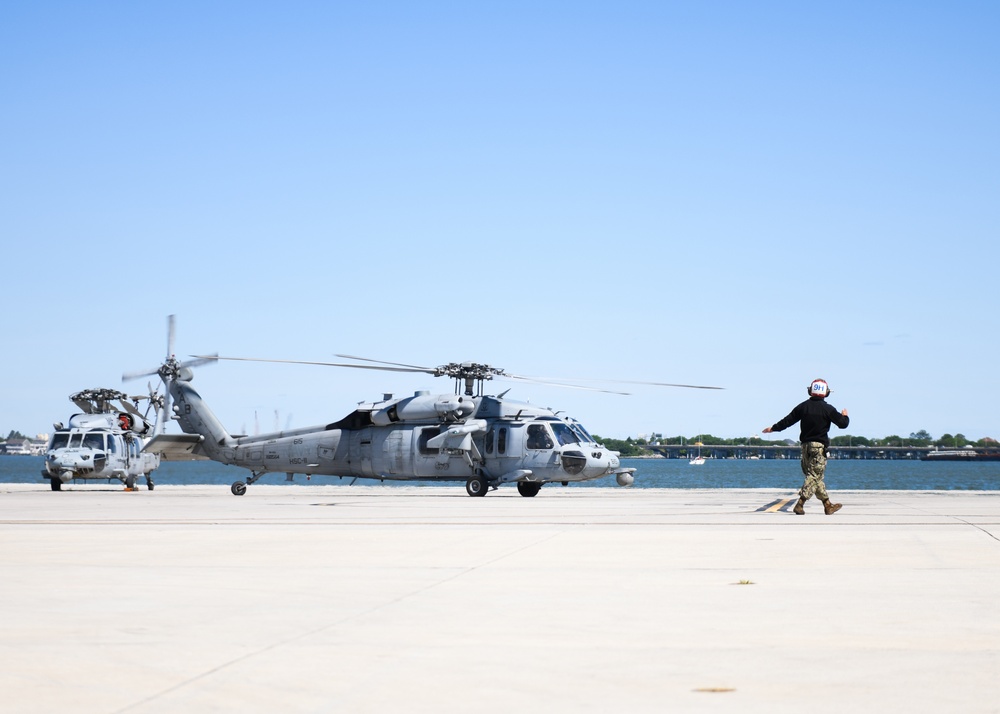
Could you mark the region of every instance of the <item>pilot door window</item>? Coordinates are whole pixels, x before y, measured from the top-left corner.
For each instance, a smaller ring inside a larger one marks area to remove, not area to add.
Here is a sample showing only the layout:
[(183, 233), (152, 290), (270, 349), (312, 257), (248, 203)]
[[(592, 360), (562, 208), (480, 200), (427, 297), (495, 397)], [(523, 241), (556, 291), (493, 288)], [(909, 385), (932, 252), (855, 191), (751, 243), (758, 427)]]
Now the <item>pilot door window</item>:
[(530, 450), (539, 450), (552, 449), (554, 444), (546, 425), (542, 424), (532, 424), (528, 426), (526, 447)]

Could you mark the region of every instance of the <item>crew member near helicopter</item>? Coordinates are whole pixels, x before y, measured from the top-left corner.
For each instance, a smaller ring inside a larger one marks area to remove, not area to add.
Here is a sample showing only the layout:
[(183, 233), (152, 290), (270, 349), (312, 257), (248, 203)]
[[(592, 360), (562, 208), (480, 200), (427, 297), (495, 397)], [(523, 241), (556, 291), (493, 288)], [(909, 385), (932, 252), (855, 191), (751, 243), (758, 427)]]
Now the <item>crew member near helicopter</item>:
[(828, 434), (831, 423), (842, 429), (847, 427), (850, 422), (846, 408), (839, 412), (825, 400), (832, 393), (827, 382), (816, 378), (807, 389), (809, 398), (796, 406), (788, 415), (771, 426), (763, 429), (763, 433), (779, 432), (800, 421), (801, 468), (805, 477), (794, 511), (796, 515), (804, 515), (804, 503), (815, 494), (823, 503), (826, 515), (830, 515), (841, 509), (842, 504), (831, 502), (825, 486), (824, 479), (828, 448), (830, 443)]

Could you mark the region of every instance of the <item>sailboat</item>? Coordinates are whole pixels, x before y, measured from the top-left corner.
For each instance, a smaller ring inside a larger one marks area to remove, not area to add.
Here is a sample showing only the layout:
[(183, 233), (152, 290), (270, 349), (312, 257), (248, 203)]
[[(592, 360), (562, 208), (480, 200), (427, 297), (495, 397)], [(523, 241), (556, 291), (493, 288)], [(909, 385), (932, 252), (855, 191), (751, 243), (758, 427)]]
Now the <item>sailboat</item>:
[(689, 465), (704, 465), (705, 459), (701, 454), (701, 450), (702, 442), (698, 441), (695, 445), (699, 448), (696, 456), (689, 461)]

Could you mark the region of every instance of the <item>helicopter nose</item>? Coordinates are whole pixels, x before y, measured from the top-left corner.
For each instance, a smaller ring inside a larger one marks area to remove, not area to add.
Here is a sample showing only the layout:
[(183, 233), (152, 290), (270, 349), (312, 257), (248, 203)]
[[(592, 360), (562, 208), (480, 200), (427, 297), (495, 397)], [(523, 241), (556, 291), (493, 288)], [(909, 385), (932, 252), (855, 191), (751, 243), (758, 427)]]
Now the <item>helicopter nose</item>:
[(602, 475), (613, 473), (617, 470), (620, 465), (620, 461), (618, 455), (614, 452), (603, 449), (594, 449), (590, 455), (595, 468)]
[(586, 478), (595, 478), (614, 471), (620, 465), (617, 455), (613, 452), (598, 448), (581, 448), (577, 444), (571, 448), (567, 448), (562, 451), (561, 458), (563, 469), (570, 475)]
[(107, 457), (103, 452), (79, 451), (58, 451), (49, 455), (46, 467), (50, 473), (61, 473), (66, 472), (85, 473), (103, 469)]
[(46, 463), (46, 469), (50, 474), (55, 475), (65, 472), (74, 472), (78, 470), (80, 460), (71, 455), (57, 452), (48, 456)]

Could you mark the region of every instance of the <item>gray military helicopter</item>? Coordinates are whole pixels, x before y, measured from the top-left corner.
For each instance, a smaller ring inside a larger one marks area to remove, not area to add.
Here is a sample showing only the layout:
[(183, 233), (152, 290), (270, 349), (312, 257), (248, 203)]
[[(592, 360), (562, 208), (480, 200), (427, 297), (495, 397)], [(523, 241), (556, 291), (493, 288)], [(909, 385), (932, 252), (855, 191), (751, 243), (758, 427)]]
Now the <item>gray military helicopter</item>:
[[(555, 384), (566, 387), (594, 389), (514, 375), (489, 365), (467, 362), (426, 367), (337, 354), (356, 363), (329, 363), (195, 355), (194, 361), (181, 363), (171, 354), (157, 370), (123, 375), (123, 381), (158, 373), (174, 403), (171, 412), (185, 434), (178, 435), (158, 434), (145, 448), (167, 460), (208, 459), (249, 469), (251, 477), (232, 483), (231, 493), (240, 496), (266, 473), (301, 474), (391, 480), (464, 481), (469, 496), (483, 496), (491, 488), (514, 482), (521, 496), (534, 497), (545, 483), (581, 482), (613, 474), (621, 486), (633, 484), (635, 468), (622, 468), (618, 454), (598, 443), (579, 422), (551, 410), (505, 398), (506, 391), (496, 396), (484, 394), (483, 385), (494, 378)], [(192, 385), (192, 366), (220, 360), (255, 361), (420, 373), (453, 378), (455, 387), (453, 394), (435, 394), (422, 390), (402, 399), (387, 394), (379, 401), (363, 402), (351, 413), (328, 424), (253, 436), (231, 436)], [(661, 386), (714, 389), (719, 387), (639, 382)]]
[[(155, 487), (151, 474), (159, 466), (160, 460), (158, 454), (142, 450), (148, 440), (155, 432), (156, 426), (148, 420), (149, 407), (162, 403), (162, 397), (151, 391), (149, 396), (130, 397), (124, 393), (110, 389), (100, 388), (80, 391), (69, 397), (82, 413), (73, 414), (65, 427), (62, 423), (54, 423), (55, 431), (48, 444), (42, 477), (49, 479), (53, 491), (60, 491), (63, 484), (75, 479), (94, 480), (118, 479), (130, 490), (134, 490), (137, 477), (144, 477), (149, 491)], [(140, 413), (138, 406), (141, 399), (151, 400), (145, 413)]]

